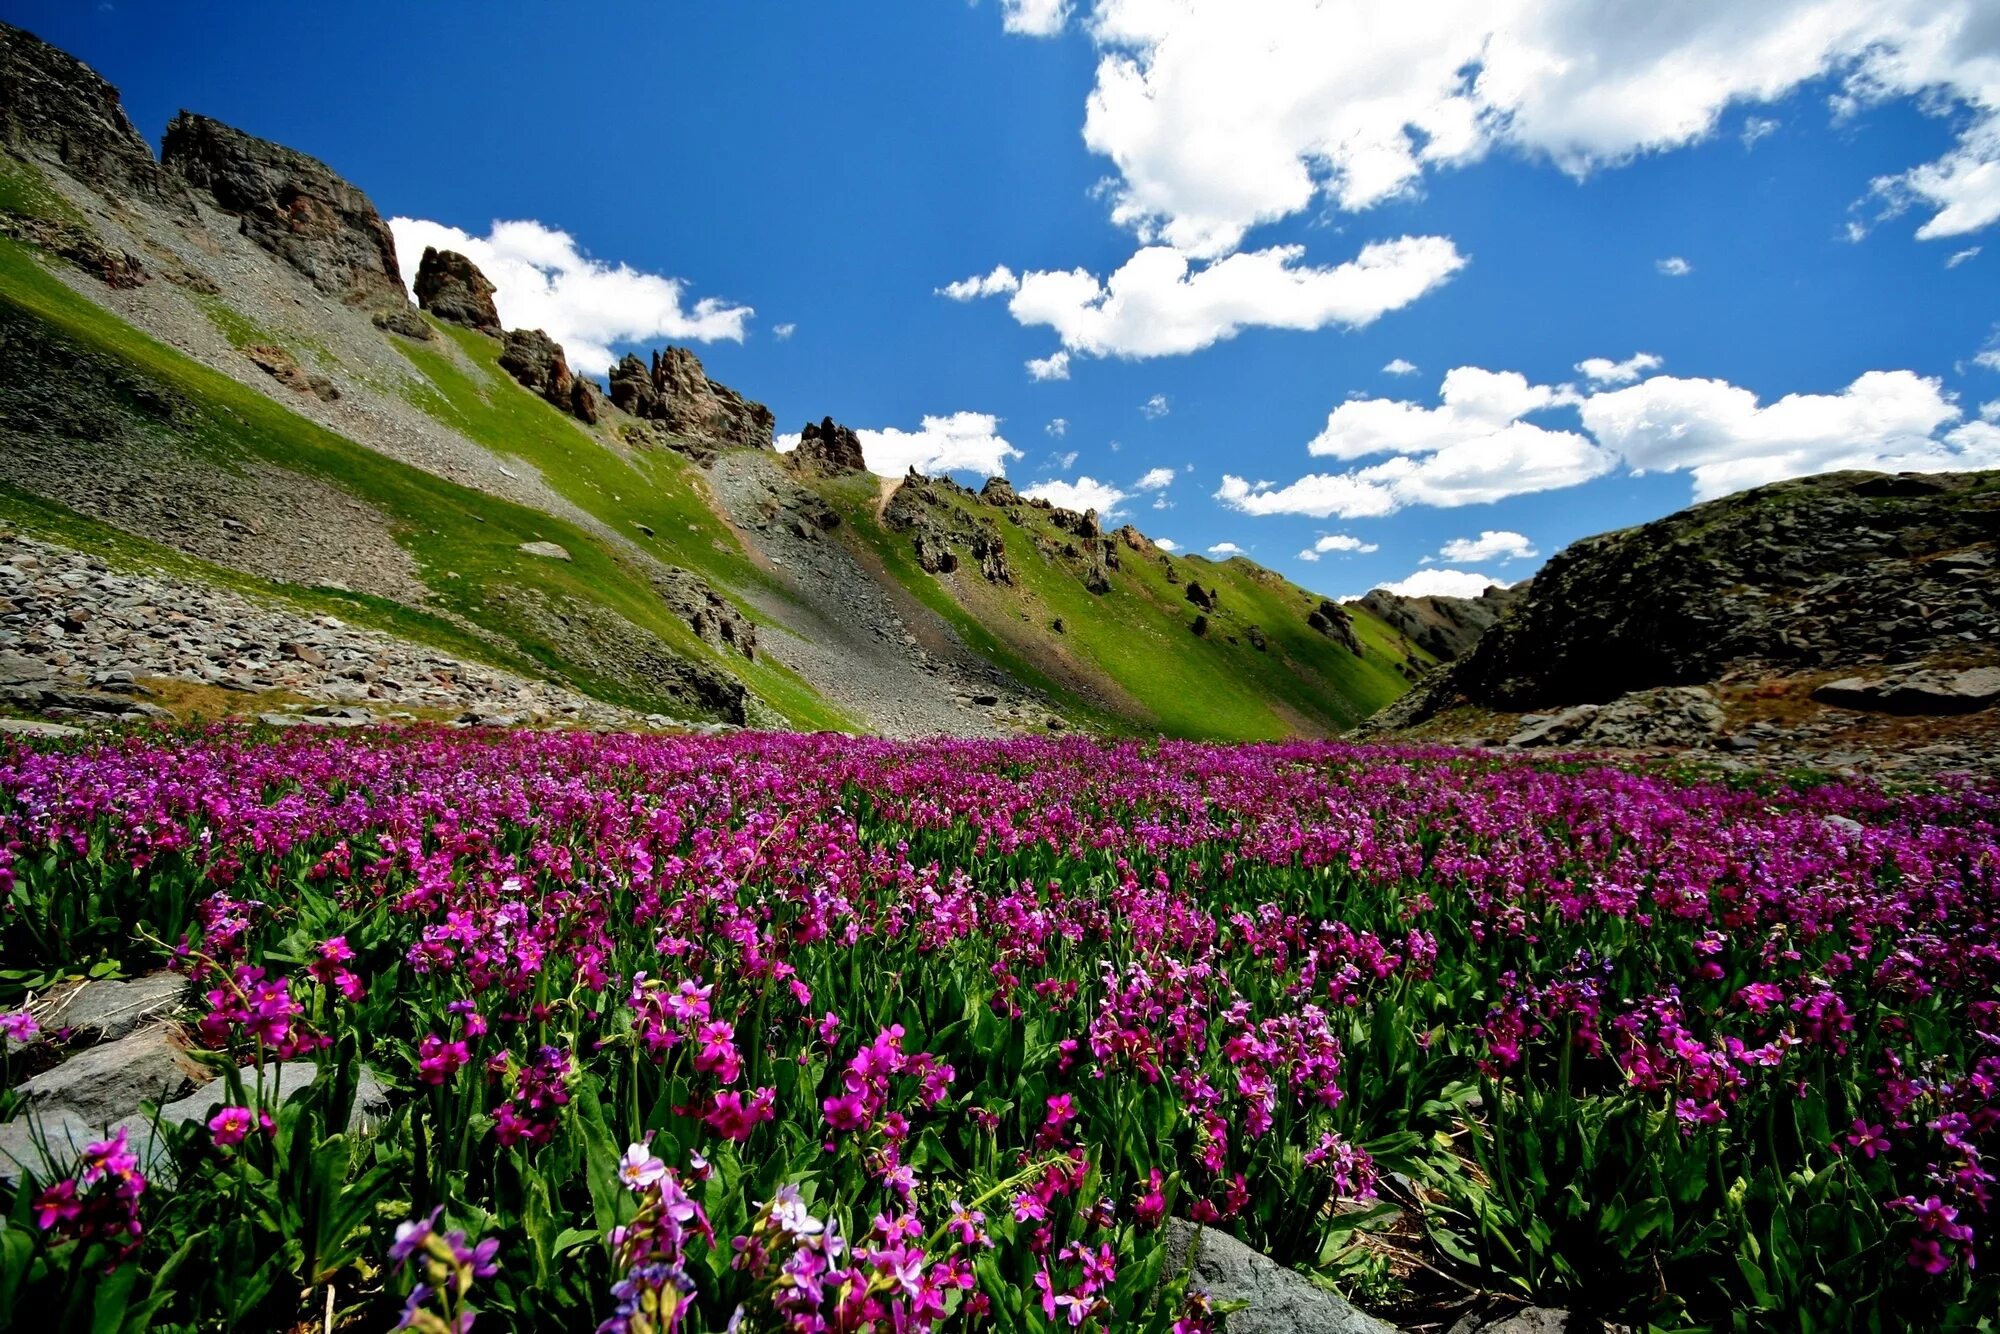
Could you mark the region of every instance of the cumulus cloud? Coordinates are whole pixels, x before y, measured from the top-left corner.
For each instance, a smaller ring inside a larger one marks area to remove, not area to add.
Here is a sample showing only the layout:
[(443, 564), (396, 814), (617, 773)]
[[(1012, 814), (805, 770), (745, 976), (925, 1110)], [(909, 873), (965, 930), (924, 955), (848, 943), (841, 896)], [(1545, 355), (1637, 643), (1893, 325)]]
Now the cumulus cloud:
[(935, 289), (935, 293), (956, 301), (964, 302), (983, 297), (1011, 293), (1018, 289), (1019, 283), (1017, 276), (1005, 265), (998, 265), (988, 274), (971, 276)]
[(1159, 466), (1151, 469), (1141, 476), (1134, 485), (1137, 491), (1155, 491), (1171, 486), (1177, 475), (1173, 467)]
[(1151, 540), (1155, 546), (1164, 551), (1171, 552), (1179, 550), (1179, 543), (1170, 538), (1153, 538)]
[(1079, 512), (1096, 510), (1102, 519), (1119, 513), (1119, 504), (1127, 498), (1127, 493), (1113, 485), (1082, 475), (1073, 481), (1053, 480), (1041, 482), (1020, 492), (1028, 498), (1044, 500), (1059, 508)]
[(1327, 534), (1319, 537), (1312, 546), (1300, 552), (1297, 559), (1316, 563), (1325, 553), (1372, 553), (1379, 550), (1379, 544), (1369, 543), (1348, 534)]
[(687, 307), (684, 281), (594, 259), (583, 252), (571, 234), (531, 220), (496, 221), (483, 238), (435, 221), (394, 216), (389, 222), (408, 282), (412, 282), (425, 246), (456, 251), (472, 260), (495, 286), (494, 303), (506, 328), (539, 328), (562, 345), (571, 368), (590, 374), (602, 374), (614, 363), (614, 346), (663, 339), (686, 341), (743, 341), (753, 308), (704, 297)]
[(1576, 364), (1575, 369), (1592, 381), (1603, 384), (1627, 384), (1639, 379), (1642, 375), (1663, 365), (1663, 358), (1650, 353), (1640, 352), (1621, 362), (1614, 362), (1606, 358), (1589, 358)]
[(1495, 560), (1506, 561), (1535, 558), (1539, 553), (1523, 534), (1505, 530), (1484, 530), (1475, 538), (1457, 538), (1446, 542), (1439, 552), (1439, 559), (1449, 564), (1475, 564)]
[(1382, 371), (1387, 374), (1399, 376), (1403, 376), (1416, 373), (1419, 368), (1413, 363), (1403, 358), (1398, 357), (1383, 366)]
[(1068, 380), (1069, 374), (1070, 354), (1066, 351), (1058, 350), (1047, 357), (1028, 360), (1025, 365), (1031, 379), (1038, 381), (1057, 380)]
[(1247, 554), (1242, 548), (1230, 541), (1222, 541), (1211, 545), (1206, 549), (1209, 554), (1224, 557)]
[(1004, 30), (1011, 33), (1042, 37), (1053, 36), (1060, 33), (1068, 22), (1071, 10), (1070, 0), (1000, 0)]
[[(1937, 380), (1906, 371), (1867, 372), (1838, 393), (1789, 395), (1763, 406), (1754, 392), (1719, 380), (1654, 376), (1626, 387), (1581, 394), (1566, 386), (1534, 385), (1517, 373), (1459, 366), (1445, 376), (1436, 408), (1390, 399), (1353, 399), (1337, 406), (1308, 452), (1347, 461), (1374, 460), (1342, 472), (1311, 473), (1283, 486), (1226, 474), (1214, 498), (1241, 513), (1353, 518), (1382, 516), (1412, 505), (1453, 507), (1572, 486), (1624, 468), (1632, 472), (1687, 472), (1697, 501), (1767, 482), (1834, 469), (1963, 470), (2000, 466), (2000, 431), (1983, 422), (1961, 423), (1963, 413)], [(1531, 414), (1568, 406), (1576, 408), (1584, 431), (1562, 430), (1525, 419)]]
[(1404, 597), (1440, 596), (1469, 598), (1478, 596), (1490, 587), (1508, 587), (1507, 583), (1484, 574), (1458, 570), (1426, 569), (1417, 571), (1404, 579), (1375, 585), (1381, 590)]
[[(1448, 237), (1407, 236), (1366, 245), (1353, 260), (1330, 266), (1305, 265), (1303, 246), (1289, 245), (1236, 254), (1198, 267), (1186, 255), (1166, 246), (1144, 247), (1103, 281), (1083, 269), (1027, 272), (1019, 276), (1007, 306), (1015, 321), (1025, 326), (1047, 326), (1056, 332), (1064, 349), (1029, 367), (1036, 378), (1065, 378), (1069, 353), (1139, 359), (1190, 353), (1258, 327), (1307, 331), (1330, 327), (1359, 328), (1426, 295), (1468, 263)], [(1041, 363), (1061, 370), (1046, 376), (1034, 369)]]
[[(916, 432), (897, 428), (856, 430), (869, 471), (884, 477), (902, 477), (912, 466), (922, 473), (974, 472), (986, 476), (1004, 475), (1008, 462), (1023, 455), (999, 433), (999, 418), (988, 413), (958, 412), (943, 416), (924, 416)], [(782, 453), (797, 445), (797, 435), (781, 436), (777, 447)]]
[[(1324, 206), (1356, 211), (1418, 192), (1425, 174), (1474, 162), (1499, 147), (1579, 175), (1706, 139), (1733, 108), (1769, 107), (1816, 78), (1837, 81), (1836, 112), (1849, 112), (1893, 99), (1914, 97), (1923, 112), (1952, 118), (1959, 135), (1946, 155), (1874, 183), (1877, 194), (1925, 210), (1920, 237), (1964, 234), (2000, 218), (2000, 72), (1989, 0), (1704, 0), (1638, 16), (1631, 7), (1560, 0), (1451, 0), (1396, 6), (1353, 0), (1096, 0), (1086, 26), (1101, 50), (1095, 84), (1085, 103), (1084, 141), (1113, 164), (1112, 217), (1141, 236), (1203, 258), (1232, 252), (1250, 228)], [(1008, 26), (1055, 31), (1060, 4), (1039, 0), (1033, 20), (1006, 8)], [(1768, 134), (1774, 123), (1753, 115), (1741, 124), (1746, 144)]]
[(1665, 276), (1676, 277), (1686, 276), (1693, 271), (1693, 266), (1685, 258), (1678, 256), (1671, 256), (1656, 261), (1655, 266), (1658, 272)]
[(1166, 395), (1157, 393), (1150, 396), (1139, 408), (1140, 413), (1150, 420), (1156, 420), (1167, 416), (1171, 409), (1169, 400)]

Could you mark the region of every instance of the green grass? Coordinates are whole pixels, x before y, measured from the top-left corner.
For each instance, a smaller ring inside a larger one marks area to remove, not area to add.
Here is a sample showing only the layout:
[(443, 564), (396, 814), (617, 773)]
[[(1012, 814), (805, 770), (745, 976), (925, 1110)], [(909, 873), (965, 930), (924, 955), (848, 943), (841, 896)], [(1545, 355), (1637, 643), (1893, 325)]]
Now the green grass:
[[(587, 531), (544, 513), (446, 481), (349, 441), (143, 334), (51, 277), (25, 247), (0, 239), (0, 298), (88, 352), (106, 356), (185, 402), (173, 428), (182, 445), (226, 463), (253, 458), (341, 485), (387, 518), (441, 607), (511, 643), (537, 671), (603, 699), (638, 709), (686, 713), (687, 706), (577, 658), (569, 647), (550, 638), (519, 608), (525, 591), (554, 603), (594, 604), (650, 632), (683, 656), (721, 662), (657, 597), (642, 571)], [(771, 664), (725, 663), (793, 724), (842, 727), (847, 721), (815, 699), (800, 681)], [(522, 542), (555, 541), (573, 554), (569, 563), (521, 554)]]
[[(1216, 563), (1121, 550), (1121, 568), (1111, 573), (1112, 592), (1101, 596), (1088, 592), (1071, 562), (1042, 556), (1035, 536), (1058, 546), (1075, 539), (1055, 528), (1045, 510), (1016, 508), (1021, 525), (1008, 522), (1000, 510), (954, 495), (949, 503), (998, 522), (1017, 583), (990, 591), (1011, 614), (988, 626), (955, 599), (947, 584), (918, 568), (906, 533), (888, 531), (874, 516), (874, 489), (855, 479), (836, 479), (821, 488), (910, 594), (946, 618), (975, 649), (1076, 712), (1116, 731), (1159, 731), (1178, 736), (1243, 739), (1288, 736), (1304, 728), (1343, 731), (1399, 696), (1409, 687), (1394, 665), (1403, 656), (1393, 630), (1350, 606), (1367, 655), (1360, 657), (1311, 629), (1304, 618), (1320, 599), (1243, 561)], [(1066, 689), (1033, 662), (1060, 651), (1135, 703), (1139, 712), (1110, 714)], [(1190, 579), (1219, 591), (1223, 611), (1210, 615), (1210, 636), (1197, 638), (1189, 629), (1198, 610), (1184, 596)], [(1265, 633), (1268, 651), (1254, 649), (1245, 632), (1253, 624)], [(1066, 627), (1060, 636), (1049, 628), (1058, 616)], [(1168, 565), (1182, 582), (1168, 582)]]
[(54, 189), (36, 166), (0, 149), (0, 211), (51, 222), (88, 226), (83, 215)]

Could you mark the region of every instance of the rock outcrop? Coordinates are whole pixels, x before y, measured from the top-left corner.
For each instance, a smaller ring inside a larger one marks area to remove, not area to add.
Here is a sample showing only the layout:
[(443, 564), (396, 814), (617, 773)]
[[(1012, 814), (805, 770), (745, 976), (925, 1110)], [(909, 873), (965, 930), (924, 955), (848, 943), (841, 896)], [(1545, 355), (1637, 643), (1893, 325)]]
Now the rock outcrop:
[(885, 505), (882, 518), (892, 530), (911, 532), (913, 549), (921, 568), (932, 574), (949, 574), (959, 567), (959, 550), (965, 552), (975, 562), (982, 576), (991, 583), (1012, 584), (1014, 577), (1000, 529), (992, 518), (967, 512), (963, 503), (976, 500), (975, 493), (947, 479), (926, 477), (912, 470)]
[(1165, 1224), (1166, 1271), (1174, 1277), (1187, 1275), (1189, 1292), (1202, 1294), (1211, 1306), (1227, 1311), (1219, 1325), (1229, 1334), (1396, 1334), (1395, 1328), (1365, 1313), (1308, 1278), (1281, 1265), (1225, 1232), (1174, 1218)]
[(238, 218), (244, 235), (307, 277), (319, 291), (371, 312), (379, 326), (413, 338), (428, 339), (432, 332), (409, 300), (402, 283), (393, 236), (367, 195), (307, 154), (253, 136), (208, 117), (183, 111), (168, 125), (160, 160), (165, 169), (226, 213)]
[(1343, 607), (1329, 599), (1321, 599), (1317, 606), (1308, 612), (1306, 619), (1309, 627), (1321, 634), (1340, 643), (1358, 657), (1365, 651), (1355, 630), (1352, 617)]
[(855, 432), (827, 417), (819, 423), (808, 423), (801, 431), (798, 445), (786, 456), (793, 467), (832, 475), (866, 471), (867, 467), (860, 442)]
[(1475, 598), (1436, 596), (1405, 597), (1378, 588), (1361, 599), (1361, 606), (1396, 631), (1412, 645), (1442, 662), (1453, 661), (1469, 653), (1480, 637), (1525, 596), (1530, 584), (1524, 582), (1505, 587), (1490, 587)]
[(426, 246), (413, 284), (414, 292), (420, 307), (438, 318), (497, 337), (501, 334), (500, 318), (493, 300), (494, 286), (471, 260), (456, 252)]
[(52, 163), (78, 182), (112, 199), (143, 201), (193, 217), (193, 206), (182, 183), (164, 170), (124, 112), (118, 91), (82, 62), (20, 28), (0, 22), (0, 141), (17, 156)]
[(768, 408), (707, 377), (695, 353), (685, 348), (670, 347), (653, 355), (649, 364), (628, 353), (609, 375), (609, 395), (620, 409), (642, 419), (659, 423), (669, 437), (709, 449), (744, 447), (771, 449), (775, 419)]
[(1480, 638), (1470, 655), (1432, 675), (1378, 718), (1389, 727), (1419, 722), (1460, 703), (1514, 713), (1604, 702), (1657, 687), (1708, 684), (1724, 677), (1923, 663), (1933, 657), (1991, 653), (2000, 631), (2000, 472), (1941, 474), (1839, 472), (1774, 484), (1702, 504), (1649, 524), (1581, 540), (1551, 558), (1510, 614)]
[(598, 420), (598, 402), (594, 389), (588, 380), (573, 374), (567, 364), (563, 348), (541, 330), (512, 330), (505, 333), (499, 364), (524, 386), (559, 409), (590, 425)]

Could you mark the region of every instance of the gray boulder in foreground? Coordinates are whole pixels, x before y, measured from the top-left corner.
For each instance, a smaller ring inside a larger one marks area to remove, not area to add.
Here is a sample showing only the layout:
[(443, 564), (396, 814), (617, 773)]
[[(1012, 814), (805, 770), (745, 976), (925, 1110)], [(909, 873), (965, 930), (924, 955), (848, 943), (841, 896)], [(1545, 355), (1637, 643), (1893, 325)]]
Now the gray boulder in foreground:
[(187, 1003), (193, 989), (185, 976), (166, 971), (127, 980), (91, 980), (62, 988), (30, 1008), (44, 1032), (70, 1031), (70, 1044), (116, 1042), (152, 1020), (169, 1015)]
[(1167, 1273), (1190, 1273), (1190, 1290), (1201, 1291), (1215, 1304), (1247, 1302), (1248, 1306), (1228, 1314), (1223, 1325), (1229, 1334), (1397, 1334), (1395, 1328), (1359, 1310), (1334, 1293), (1321, 1288), (1304, 1275), (1288, 1269), (1227, 1234), (1178, 1218), (1165, 1223), (1164, 1240), (1168, 1250)]

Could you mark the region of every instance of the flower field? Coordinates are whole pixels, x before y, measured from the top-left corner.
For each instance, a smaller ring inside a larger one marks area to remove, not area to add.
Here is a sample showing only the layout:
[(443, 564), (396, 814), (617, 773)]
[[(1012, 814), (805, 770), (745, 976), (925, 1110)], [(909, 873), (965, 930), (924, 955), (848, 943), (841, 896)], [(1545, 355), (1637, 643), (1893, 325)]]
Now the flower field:
[[(1664, 1328), (1978, 1327), (2000, 1308), (1990, 1152), (2000, 1151), (2000, 795), (1971, 785), (1894, 796), (1856, 785), (1731, 787), (1600, 768), (1316, 743), (1231, 747), (1074, 740), (900, 744), (827, 736), (658, 737), (414, 729), (334, 735), (138, 734), (72, 753), (0, 752), (0, 1035), (12, 1064), (32, 1035), (20, 1005), (65, 974), (177, 967), (198, 983), (197, 1040), (222, 1068), (316, 1062), (321, 1078), (282, 1103), (249, 1081), (212, 1121), (160, 1128), (161, 1160), (114, 1136), (65, 1177), (0, 1192), (0, 1311), (49, 1313), (36, 1329), (480, 1329), (632, 1331), (1221, 1328), (1165, 1267), (1164, 1219), (1207, 1222), (1383, 1311), (1485, 1289)], [(390, 1089), (386, 1116), (346, 1130), (364, 1066)]]

